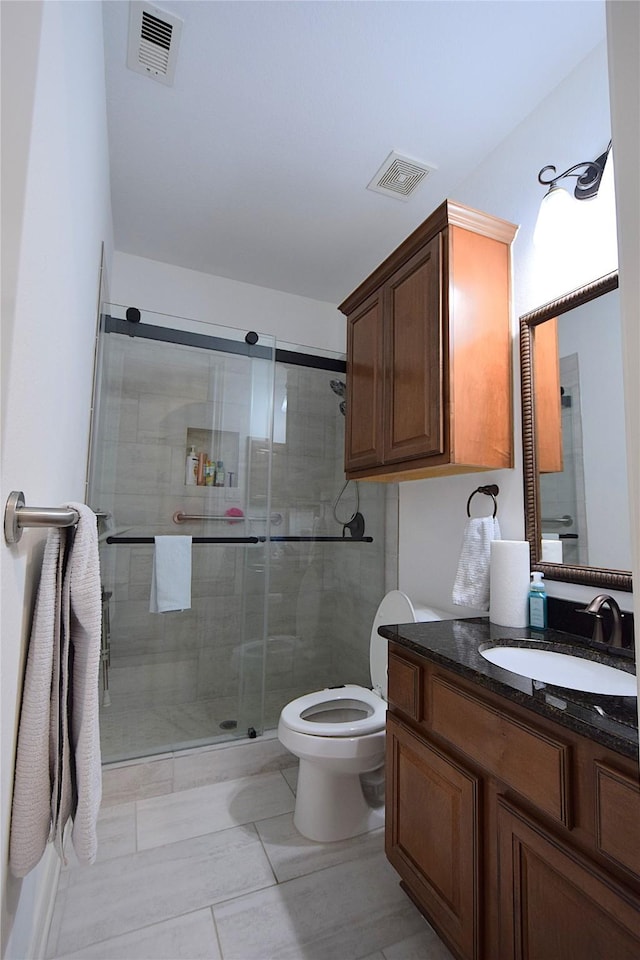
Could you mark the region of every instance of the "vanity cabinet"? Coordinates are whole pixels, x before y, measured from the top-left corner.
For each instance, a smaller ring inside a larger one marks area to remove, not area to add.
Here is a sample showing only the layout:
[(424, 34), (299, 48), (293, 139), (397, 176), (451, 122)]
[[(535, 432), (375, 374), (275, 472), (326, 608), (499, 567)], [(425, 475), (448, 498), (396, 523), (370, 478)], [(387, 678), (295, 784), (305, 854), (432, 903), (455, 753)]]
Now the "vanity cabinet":
[(339, 306), (347, 318), (347, 392), (344, 470), (350, 479), (398, 480), (513, 466), (510, 305), (510, 246), (517, 228), (511, 224), (447, 200)]
[(467, 960), (623, 960), (640, 957), (640, 789), (637, 763), (454, 673), (390, 641), (388, 678), (386, 852), (405, 889), (458, 959)]
[(478, 916), (479, 879), (479, 779), (453, 758), (414, 733), (394, 717), (389, 716), (387, 729), (388, 772), (386, 798), (387, 831), (386, 846), (388, 858), (406, 882), (406, 891), (440, 931), (446, 931), (447, 942), (456, 944), (463, 957), (477, 957), (476, 945), (479, 941)]

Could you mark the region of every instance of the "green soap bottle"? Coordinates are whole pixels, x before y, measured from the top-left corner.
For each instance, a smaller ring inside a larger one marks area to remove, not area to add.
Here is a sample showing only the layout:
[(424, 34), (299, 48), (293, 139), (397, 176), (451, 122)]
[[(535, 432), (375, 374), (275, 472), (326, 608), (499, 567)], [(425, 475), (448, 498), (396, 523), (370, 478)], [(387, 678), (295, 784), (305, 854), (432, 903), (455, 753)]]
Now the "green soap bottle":
[(547, 625), (547, 597), (543, 580), (543, 573), (535, 571), (531, 575), (532, 580), (529, 593), (529, 626), (537, 628), (545, 628)]

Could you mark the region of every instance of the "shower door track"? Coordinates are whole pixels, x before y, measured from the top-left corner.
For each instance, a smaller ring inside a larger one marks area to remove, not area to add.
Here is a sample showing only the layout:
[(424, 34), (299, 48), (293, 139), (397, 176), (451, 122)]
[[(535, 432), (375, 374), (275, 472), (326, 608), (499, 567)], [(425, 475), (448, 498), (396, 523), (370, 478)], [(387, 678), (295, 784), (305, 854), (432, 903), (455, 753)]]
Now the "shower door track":
[[(279, 536), (273, 537), (258, 536), (254, 537), (192, 537), (192, 544), (255, 544), (268, 542), (273, 543), (291, 542), (348, 543), (373, 543), (373, 538), (369, 536), (361, 537), (355, 537), (327, 536), (323, 537), (303, 536)], [(131, 537), (109, 536), (105, 542), (110, 545), (127, 544), (155, 544), (155, 537)]]
[(235, 354), (255, 358), (273, 359), (278, 362), (341, 373), (346, 373), (346, 360), (275, 347), (273, 351), (268, 347), (211, 335), (195, 333), (141, 322), (133, 322), (116, 318), (108, 314), (103, 316), (103, 324), (104, 332), (199, 348), (214, 351)]

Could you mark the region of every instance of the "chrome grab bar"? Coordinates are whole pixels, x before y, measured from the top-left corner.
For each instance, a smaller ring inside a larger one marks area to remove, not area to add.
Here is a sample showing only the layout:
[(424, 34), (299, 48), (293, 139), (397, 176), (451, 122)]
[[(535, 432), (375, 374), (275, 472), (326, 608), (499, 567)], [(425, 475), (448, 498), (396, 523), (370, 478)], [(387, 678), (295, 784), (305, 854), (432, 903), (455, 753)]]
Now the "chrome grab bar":
[[(257, 521), (266, 522), (268, 518), (263, 516), (254, 517), (250, 516), (227, 514), (224, 515), (186, 514), (181, 511), (176, 511), (173, 515), (173, 523), (180, 524), (191, 521), (224, 521), (230, 523), (236, 523), (248, 521), (251, 522)], [(270, 520), (273, 525), (281, 525), (283, 518), (281, 513), (272, 513)]]
[(570, 515), (566, 514), (560, 517), (550, 518), (542, 517), (542, 523), (550, 523), (559, 524), (565, 526), (569, 526), (573, 525), (573, 519)]
[(24, 527), (70, 527), (79, 522), (79, 513), (74, 508), (48, 508), (26, 507), (23, 491), (12, 491), (6, 501), (4, 520), (4, 532), (6, 544), (14, 544), (20, 541)]

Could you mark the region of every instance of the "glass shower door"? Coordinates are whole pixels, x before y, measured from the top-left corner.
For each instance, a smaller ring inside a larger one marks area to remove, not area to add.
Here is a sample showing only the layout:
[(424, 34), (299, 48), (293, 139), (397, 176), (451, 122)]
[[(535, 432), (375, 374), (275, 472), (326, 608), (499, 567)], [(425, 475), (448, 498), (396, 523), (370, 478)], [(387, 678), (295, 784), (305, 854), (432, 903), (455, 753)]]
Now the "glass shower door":
[[(109, 304), (102, 322), (100, 389), (93, 427), (89, 504), (109, 515), (101, 529), (101, 556), (105, 617), (101, 722), (103, 759), (113, 761), (260, 733), (263, 727), (264, 671), (269, 562), (270, 475), (274, 356), (274, 340), (261, 335), (256, 343), (242, 331), (145, 312), (136, 323), (126, 319), (126, 308)], [(155, 536), (191, 536), (191, 603), (186, 609), (157, 614), (149, 611)], [(257, 446), (262, 452), (259, 470), (252, 461)]]

